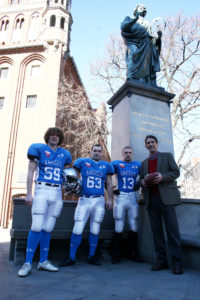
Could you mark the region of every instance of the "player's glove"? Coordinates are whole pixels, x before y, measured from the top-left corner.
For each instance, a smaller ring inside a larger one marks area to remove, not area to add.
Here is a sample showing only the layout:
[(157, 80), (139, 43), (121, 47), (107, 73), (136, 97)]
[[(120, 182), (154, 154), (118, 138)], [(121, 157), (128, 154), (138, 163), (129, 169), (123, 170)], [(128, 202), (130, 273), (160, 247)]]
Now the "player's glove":
[(113, 194), (117, 196), (120, 195), (120, 191), (117, 189), (115, 190), (113, 190)]
[(139, 190), (141, 185), (141, 181), (139, 180), (134, 186), (133, 191), (138, 191)]

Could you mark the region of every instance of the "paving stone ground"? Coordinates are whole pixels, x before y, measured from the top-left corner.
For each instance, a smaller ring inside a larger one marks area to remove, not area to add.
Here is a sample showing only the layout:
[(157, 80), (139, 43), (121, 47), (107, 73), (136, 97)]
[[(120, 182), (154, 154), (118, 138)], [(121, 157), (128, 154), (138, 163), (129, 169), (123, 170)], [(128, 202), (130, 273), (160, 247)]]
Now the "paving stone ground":
[[(56, 273), (40, 271), (36, 269), (36, 263), (35, 261), (31, 275), (25, 278), (18, 278), (17, 273), (20, 266), (14, 265), (13, 262), (8, 260), (10, 236), (9, 235), (9, 230), (0, 228), (0, 300), (94, 300), (200, 300), (200, 271), (190, 269), (186, 269), (184, 275), (173, 275), (170, 269), (157, 272), (150, 271), (151, 265), (147, 263), (138, 263), (124, 260), (119, 264), (115, 265), (111, 264), (110, 259), (108, 255), (104, 255), (104, 260), (102, 266), (97, 266), (89, 265), (85, 259), (81, 259), (73, 266), (62, 268)], [(54, 261), (55, 265), (59, 262)]]

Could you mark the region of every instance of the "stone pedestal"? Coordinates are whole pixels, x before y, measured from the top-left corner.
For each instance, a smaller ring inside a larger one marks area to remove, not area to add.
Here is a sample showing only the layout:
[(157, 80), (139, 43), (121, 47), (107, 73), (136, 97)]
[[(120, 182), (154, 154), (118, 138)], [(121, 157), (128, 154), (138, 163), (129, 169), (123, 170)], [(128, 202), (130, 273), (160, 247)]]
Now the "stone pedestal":
[(111, 152), (112, 160), (121, 158), (121, 150), (124, 146), (129, 145), (133, 147), (134, 151), (134, 159), (141, 161), (147, 157), (148, 153), (144, 146), (144, 140), (145, 136), (151, 134), (156, 136), (159, 141), (159, 150), (173, 153), (173, 141), (171, 125), (170, 108), (170, 102), (174, 95), (165, 91), (164, 89), (150, 86), (135, 82), (131, 82), (127, 81), (107, 103), (111, 105), (113, 113), (112, 120), (112, 145)]

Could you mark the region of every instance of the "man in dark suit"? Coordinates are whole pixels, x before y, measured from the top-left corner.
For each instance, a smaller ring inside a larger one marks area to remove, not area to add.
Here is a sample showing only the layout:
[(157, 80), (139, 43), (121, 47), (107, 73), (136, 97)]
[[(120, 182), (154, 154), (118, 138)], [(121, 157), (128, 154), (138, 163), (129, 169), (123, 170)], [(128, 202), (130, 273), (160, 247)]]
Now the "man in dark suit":
[[(181, 203), (180, 196), (176, 183), (176, 180), (180, 174), (179, 169), (171, 153), (165, 152), (158, 152), (158, 141), (156, 137), (152, 135), (148, 135), (145, 139), (145, 146), (150, 154), (148, 158), (142, 162), (140, 176), (142, 184), (142, 191), (150, 220), (154, 243), (155, 252), (157, 257), (157, 263), (151, 267), (151, 271), (157, 271), (168, 268), (165, 242), (162, 223), (162, 217), (165, 224), (168, 242), (168, 246), (172, 259), (173, 268), (172, 273), (178, 275), (183, 273), (181, 250), (181, 243), (179, 230), (174, 206)], [(149, 174), (155, 172), (159, 172), (153, 181), (153, 185), (148, 185), (145, 181), (145, 177)]]

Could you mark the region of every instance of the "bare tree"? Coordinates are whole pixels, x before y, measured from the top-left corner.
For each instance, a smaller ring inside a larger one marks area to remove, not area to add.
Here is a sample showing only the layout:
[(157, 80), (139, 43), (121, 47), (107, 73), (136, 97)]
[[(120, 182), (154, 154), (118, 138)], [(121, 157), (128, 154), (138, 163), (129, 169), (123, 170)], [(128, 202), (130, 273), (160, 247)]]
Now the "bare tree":
[[(90, 155), (91, 146), (94, 144), (99, 143), (106, 149), (106, 144), (107, 140), (108, 131), (106, 125), (106, 114), (105, 105), (102, 105), (100, 109), (94, 110), (91, 107), (87, 96), (82, 86), (76, 84), (72, 82), (67, 81), (63, 76), (60, 82), (59, 89), (57, 110), (56, 125), (60, 127), (64, 132), (66, 136), (65, 146), (70, 150), (74, 159), (81, 157)], [(109, 158), (108, 154), (107, 149), (106, 152), (106, 157)]]
[[(188, 154), (191, 149), (195, 149), (198, 140), (200, 140), (200, 130), (198, 125), (200, 120), (200, 69), (200, 16), (196, 16), (189, 18), (185, 18), (180, 13), (175, 17), (166, 19), (167, 25), (162, 37), (161, 66), (161, 71), (158, 75), (158, 85), (165, 87), (166, 90), (176, 95), (171, 106), (171, 112), (173, 132), (176, 138), (176, 151), (178, 164), (185, 169), (185, 165), (188, 159)], [(104, 82), (104, 86), (107, 93), (108, 98), (113, 95), (124, 82), (126, 77), (124, 55), (125, 57), (125, 47), (121, 37), (111, 36), (107, 51), (106, 57), (100, 61), (94, 63), (91, 67), (92, 74), (100, 80)]]
[(198, 119), (199, 122), (200, 102), (199, 98), (200, 94), (200, 65), (199, 61), (200, 55), (200, 17), (184, 18), (180, 14), (174, 18), (167, 19), (167, 28), (164, 34), (161, 56), (162, 66), (162, 71), (160, 75), (160, 83), (166, 86), (167, 90), (175, 94), (171, 108), (172, 126), (174, 134), (179, 141), (181, 141), (182, 146), (179, 152), (178, 161), (178, 165), (183, 164), (184, 167), (183, 159), (186, 152), (196, 140), (200, 140), (200, 131), (198, 126), (194, 126)]

